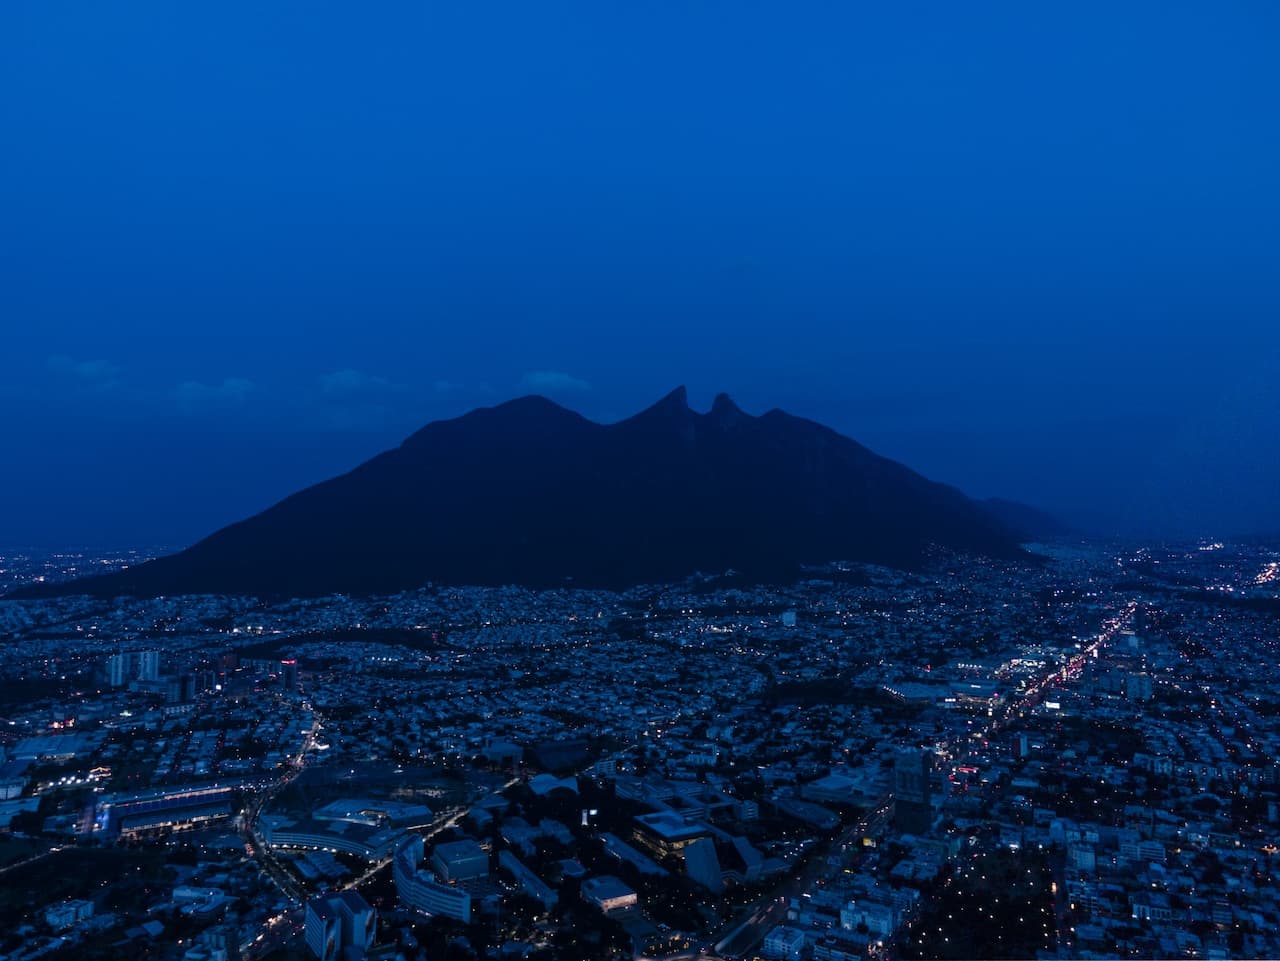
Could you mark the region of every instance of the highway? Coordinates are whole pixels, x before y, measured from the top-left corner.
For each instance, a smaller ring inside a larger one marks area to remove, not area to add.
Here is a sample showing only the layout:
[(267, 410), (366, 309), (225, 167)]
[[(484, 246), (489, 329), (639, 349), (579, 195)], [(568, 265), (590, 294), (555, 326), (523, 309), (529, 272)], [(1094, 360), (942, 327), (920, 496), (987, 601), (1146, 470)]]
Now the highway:
[(266, 874), (289, 901), (290, 908), (271, 917), (266, 923), (266, 929), (255, 938), (240, 944), (241, 957), (248, 961), (260, 957), (287, 943), (295, 930), (303, 921), (302, 907), (306, 896), (296, 880), (279, 861), (263, 840), (258, 830), (258, 822), (264, 808), (304, 770), (307, 752), (313, 747), (321, 726), (320, 715), (313, 711), (313, 725), (305, 735), (297, 753), (291, 760), (286, 770), (276, 782), (255, 796), (243, 818), (242, 833), (247, 848)]
[[(888, 794), (881, 798), (874, 809), (832, 841), (818, 845), (807, 854), (800, 873), (782, 883), (771, 897), (759, 903), (752, 914), (703, 950), (703, 956), (711, 960), (740, 958), (760, 943), (771, 928), (786, 921), (789, 899), (801, 896), (818, 880), (829, 872), (828, 857), (832, 851), (843, 851), (862, 837), (875, 834), (886, 825), (892, 808), (892, 795)], [(1104, 621), (1099, 633), (1064, 665), (1055, 667), (1029, 685), (1027, 695), (1016, 708), (1012, 706), (971, 731), (962, 753), (968, 755), (970, 748), (988, 741), (1020, 716), (1028, 703), (1038, 704), (1052, 683), (1064, 683), (1079, 676), (1088, 659), (1100, 656), (1102, 649), (1130, 624), (1138, 605), (1131, 601), (1122, 611)]]

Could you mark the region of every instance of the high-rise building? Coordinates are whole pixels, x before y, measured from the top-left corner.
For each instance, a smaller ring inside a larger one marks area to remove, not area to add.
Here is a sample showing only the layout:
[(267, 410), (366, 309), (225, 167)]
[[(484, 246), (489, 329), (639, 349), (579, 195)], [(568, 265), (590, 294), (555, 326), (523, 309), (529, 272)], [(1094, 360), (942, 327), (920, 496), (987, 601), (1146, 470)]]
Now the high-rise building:
[(897, 753), (894, 776), (894, 798), (895, 804), (894, 825), (899, 830), (912, 833), (926, 833), (932, 825), (931, 791), (929, 782), (931, 767), (931, 753), (927, 749), (902, 749)]
[(138, 679), (144, 681), (154, 681), (160, 678), (160, 651), (146, 651), (138, 655)]
[(308, 902), (305, 932), (306, 945), (320, 961), (333, 961), (338, 958), (364, 957), (376, 939), (376, 911), (355, 891), (347, 890), (318, 897)]
[(298, 669), (296, 659), (287, 659), (280, 662), (281, 668), (282, 682), (285, 689), (291, 691), (296, 690), (298, 685)]
[(108, 673), (110, 685), (114, 687), (121, 687), (127, 684), (132, 678), (133, 655), (129, 653), (117, 653), (110, 657), (108, 663)]
[(341, 947), (342, 922), (336, 906), (331, 904), (329, 898), (321, 897), (309, 901), (307, 905), (305, 928), (305, 939), (308, 949), (321, 961), (333, 961), (338, 957)]
[(195, 698), (196, 690), (196, 678), (192, 673), (176, 675), (170, 675), (165, 678), (166, 701), (171, 704), (184, 704), (192, 702)]

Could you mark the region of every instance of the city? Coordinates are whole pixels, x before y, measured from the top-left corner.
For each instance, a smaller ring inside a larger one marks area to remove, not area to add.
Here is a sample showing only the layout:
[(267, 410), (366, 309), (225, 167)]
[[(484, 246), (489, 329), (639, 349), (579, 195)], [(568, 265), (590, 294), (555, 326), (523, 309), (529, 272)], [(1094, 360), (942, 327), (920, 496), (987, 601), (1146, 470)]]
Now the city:
[(0, 14), (0, 961), (1212, 961), (1280, 957), (1280, 246), (1279, 3), (844, 3), (219, 0), (4, 0)]
[[(333, 597), (271, 604), (235, 597), (0, 602), (5, 648), (0, 815), (6, 958), (75, 957), (242, 958), (336, 957), (345, 944), (376, 957), (664, 958), (1187, 957), (1275, 956), (1279, 905), (1270, 873), (1280, 820), (1280, 707), (1274, 699), (1278, 552), (1265, 546), (1201, 542), (1175, 549), (1064, 542), (1037, 546), (1045, 563), (1025, 566), (942, 553), (917, 574), (858, 564), (830, 565), (787, 587), (725, 585), (713, 576), (619, 592), (436, 588), (372, 598)], [(95, 559), (5, 556), (4, 575), (13, 585)]]

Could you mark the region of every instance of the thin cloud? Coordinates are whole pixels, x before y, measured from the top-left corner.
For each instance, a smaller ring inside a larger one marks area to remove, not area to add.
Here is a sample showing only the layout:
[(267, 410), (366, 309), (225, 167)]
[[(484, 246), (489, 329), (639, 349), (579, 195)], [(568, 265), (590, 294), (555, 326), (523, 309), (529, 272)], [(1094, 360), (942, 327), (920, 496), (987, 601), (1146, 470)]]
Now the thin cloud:
[(582, 392), (591, 390), (591, 386), (588, 382), (561, 371), (544, 370), (528, 371), (522, 377), (519, 385), (523, 388), (534, 391), (561, 392)]
[(247, 379), (239, 377), (227, 377), (219, 384), (211, 385), (196, 381), (187, 381), (179, 384), (175, 391), (175, 396), (180, 410), (190, 413), (212, 410), (225, 410), (242, 405), (253, 389), (253, 383)]
[(47, 359), (47, 368), (55, 374), (75, 379), (98, 388), (108, 388), (118, 384), (119, 367), (105, 359), (94, 359), (80, 360), (64, 354), (55, 354)]
[(325, 375), (321, 379), (321, 387), (325, 394), (341, 394), (385, 392), (397, 389), (393, 383), (384, 377), (349, 368), (345, 368)]

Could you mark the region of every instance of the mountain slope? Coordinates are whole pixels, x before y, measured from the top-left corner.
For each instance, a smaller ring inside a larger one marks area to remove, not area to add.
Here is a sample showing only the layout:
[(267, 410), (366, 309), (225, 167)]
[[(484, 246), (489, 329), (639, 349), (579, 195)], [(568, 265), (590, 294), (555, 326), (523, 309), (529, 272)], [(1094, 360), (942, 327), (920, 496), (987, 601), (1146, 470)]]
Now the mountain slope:
[(989, 498), (981, 502), (1002, 523), (1017, 534), (1021, 539), (1028, 540), (1068, 536), (1077, 533), (1069, 525), (1045, 511), (1033, 506), (1001, 498)]
[(1015, 535), (982, 506), (817, 424), (776, 410), (754, 418), (721, 395), (707, 414), (693, 412), (681, 387), (648, 409), (617, 424), (600, 426), (541, 397), (528, 397), (428, 425), (391, 450), (342, 475), (294, 494), (260, 514), (224, 528), (185, 551), (110, 575), (24, 590), (15, 596), (217, 593), (312, 596), (330, 593), (387, 593), (435, 582), (449, 584), (616, 587), (729, 569), (764, 579), (794, 576), (800, 564), (848, 559), (911, 567), (931, 543), (1003, 557), (1020, 556)]

